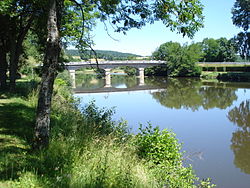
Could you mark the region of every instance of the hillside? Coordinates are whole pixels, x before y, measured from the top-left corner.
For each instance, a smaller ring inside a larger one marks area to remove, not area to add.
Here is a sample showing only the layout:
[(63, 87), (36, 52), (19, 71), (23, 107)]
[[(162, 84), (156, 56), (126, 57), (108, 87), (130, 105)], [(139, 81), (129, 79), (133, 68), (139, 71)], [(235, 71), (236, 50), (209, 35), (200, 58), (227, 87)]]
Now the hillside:
[[(142, 56), (130, 53), (125, 53), (114, 51), (100, 50), (96, 50), (97, 56), (97, 58), (109, 60), (120, 60), (133, 59), (137, 57), (141, 57)], [(94, 57), (93, 52), (91, 56), (90, 55), (90, 51), (86, 51), (86, 52), (82, 54), (77, 50), (69, 49), (70, 50), (65, 50), (66, 54), (66, 55), (71, 56), (79, 56), (83, 59), (87, 59), (92, 58)]]

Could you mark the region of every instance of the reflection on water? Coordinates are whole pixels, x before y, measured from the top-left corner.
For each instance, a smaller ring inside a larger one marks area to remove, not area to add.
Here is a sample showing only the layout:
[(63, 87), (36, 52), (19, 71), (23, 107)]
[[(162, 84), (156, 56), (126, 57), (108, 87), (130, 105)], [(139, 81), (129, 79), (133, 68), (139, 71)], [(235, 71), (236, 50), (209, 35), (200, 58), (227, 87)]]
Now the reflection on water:
[(92, 89), (91, 93), (79, 94), (75, 95), (81, 97), (86, 104), (94, 98), (98, 106), (110, 108), (116, 106), (116, 113), (113, 118), (118, 121), (121, 117), (127, 120), (133, 132), (136, 132), (140, 123), (145, 124), (150, 121), (152, 125), (158, 125), (161, 129), (166, 128), (171, 129), (177, 134), (177, 138), (183, 143), (183, 147), (186, 152), (187, 161), (192, 164), (198, 175), (202, 178), (211, 177), (214, 183), (223, 188), (249, 188), (250, 182), (250, 97), (250, 83), (235, 83), (205, 82), (198, 79), (185, 79), (145, 78), (145, 86), (140, 86), (137, 77), (133, 77), (112, 75), (112, 88), (128, 88), (122, 92), (112, 93), (112, 90), (107, 91), (99, 89), (106, 85), (104, 79), (99, 79), (92, 75), (82, 75), (82, 78), (78, 77), (77, 86), (78, 91), (88, 90)]
[(164, 91), (153, 93), (153, 97), (163, 105), (169, 108), (182, 109), (180, 108), (191, 109), (194, 111), (199, 109), (199, 107), (203, 107), (203, 109), (217, 108), (224, 109), (232, 105), (233, 101), (234, 101), (238, 98), (235, 93), (236, 89), (227, 88), (213, 87), (205, 87), (199, 79), (168, 79), (166, 85), (167, 83), (167, 89)]
[(97, 75), (87, 74), (78, 74), (76, 77), (76, 87), (79, 87), (87, 89), (94, 89), (104, 87), (105, 83), (106, 82), (102, 79), (98, 78), (98, 76)]
[(245, 173), (250, 174), (250, 100), (247, 100), (242, 102), (239, 106), (240, 107), (236, 107), (229, 111), (228, 115), (228, 119), (238, 126), (239, 128), (237, 131), (232, 134), (231, 145), (231, 149), (233, 150), (235, 158), (234, 159), (234, 164), (239, 168)]
[[(76, 78), (76, 88), (93, 89), (99, 88), (103, 88), (105, 86), (105, 82), (104, 78), (100, 77), (96, 76), (98, 75), (86, 74), (78, 74)], [(138, 85), (138, 79), (135, 77), (128, 76), (126, 75), (112, 75), (112, 87), (117, 88), (130, 88), (135, 86)]]

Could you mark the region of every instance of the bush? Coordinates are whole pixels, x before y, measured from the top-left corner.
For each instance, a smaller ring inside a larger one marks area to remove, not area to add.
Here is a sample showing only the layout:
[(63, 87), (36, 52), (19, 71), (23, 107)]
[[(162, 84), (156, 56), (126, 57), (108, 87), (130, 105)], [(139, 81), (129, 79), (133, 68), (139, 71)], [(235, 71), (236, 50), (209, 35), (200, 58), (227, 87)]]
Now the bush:
[[(205, 187), (213, 187), (209, 180), (205, 181), (198, 182), (199, 178), (195, 176), (195, 175), (191, 167), (184, 167), (182, 163), (183, 157), (182, 159), (181, 146), (176, 138), (174, 133), (165, 129), (161, 131), (158, 127), (154, 128), (150, 125), (145, 128), (140, 127), (140, 133), (135, 136), (134, 144), (137, 148), (137, 155), (141, 158), (147, 161), (147, 165), (149, 165), (152, 172), (157, 180), (160, 184), (160, 186), (164, 186), (173, 188), (178, 187), (178, 188)], [(196, 187), (195, 182), (197, 185)]]
[(174, 165), (180, 162), (181, 160), (180, 145), (175, 137), (174, 133), (170, 132), (165, 129), (165, 130), (160, 131), (158, 127), (154, 128), (150, 125), (143, 129), (142, 126), (139, 128), (140, 132), (137, 136), (136, 134), (136, 139), (135, 143), (138, 148), (138, 154), (140, 157), (152, 162), (157, 165), (163, 163), (167, 162), (172, 164)]

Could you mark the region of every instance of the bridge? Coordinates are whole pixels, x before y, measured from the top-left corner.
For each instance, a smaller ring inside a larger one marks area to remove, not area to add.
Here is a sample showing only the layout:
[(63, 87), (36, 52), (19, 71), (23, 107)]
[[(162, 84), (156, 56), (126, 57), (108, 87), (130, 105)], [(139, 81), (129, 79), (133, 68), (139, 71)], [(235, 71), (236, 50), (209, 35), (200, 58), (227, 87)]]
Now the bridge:
[(125, 66), (133, 67), (137, 69), (138, 69), (139, 83), (139, 85), (144, 85), (144, 72), (145, 68), (155, 66), (165, 66), (165, 61), (145, 60), (141, 60), (143, 61), (101, 61), (97, 63), (82, 61), (84, 62), (73, 62), (65, 63), (65, 66), (66, 68), (69, 72), (72, 79), (73, 84), (72, 85), (74, 89), (76, 87), (75, 82), (75, 71), (81, 68), (96, 68), (103, 69), (105, 72), (105, 87), (111, 87), (111, 70), (118, 67)]

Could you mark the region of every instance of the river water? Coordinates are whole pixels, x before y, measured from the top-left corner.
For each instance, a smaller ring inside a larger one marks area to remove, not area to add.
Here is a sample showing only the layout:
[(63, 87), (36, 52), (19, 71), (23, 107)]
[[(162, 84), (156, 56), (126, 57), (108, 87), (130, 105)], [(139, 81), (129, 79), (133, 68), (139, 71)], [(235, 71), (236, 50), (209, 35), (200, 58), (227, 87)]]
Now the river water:
[(92, 75), (86, 75), (84, 76), (77, 76), (77, 87), (75, 90), (75, 96), (81, 98), (81, 107), (95, 99), (96, 106), (108, 108), (115, 107), (114, 121), (122, 118), (127, 120), (132, 132), (136, 133), (140, 124), (146, 125), (149, 123), (162, 129), (166, 128), (172, 130), (176, 133), (178, 139), (183, 144), (184, 156), (186, 164), (192, 164), (197, 175), (201, 178), (205, 178), (210, 177), (217, 187), (224, 188), (250, 188), (250, 83), (225, 83), (202, 81), (198, 79), (187, 79), (145, 78), (145, 85), (141, 86), (138, 85), (139, 81), (136, 77), (130, 77), (122, 75), (112, 75), (112, 88), (103, 88), (106, 82), (102, 79), (98, 79)]

